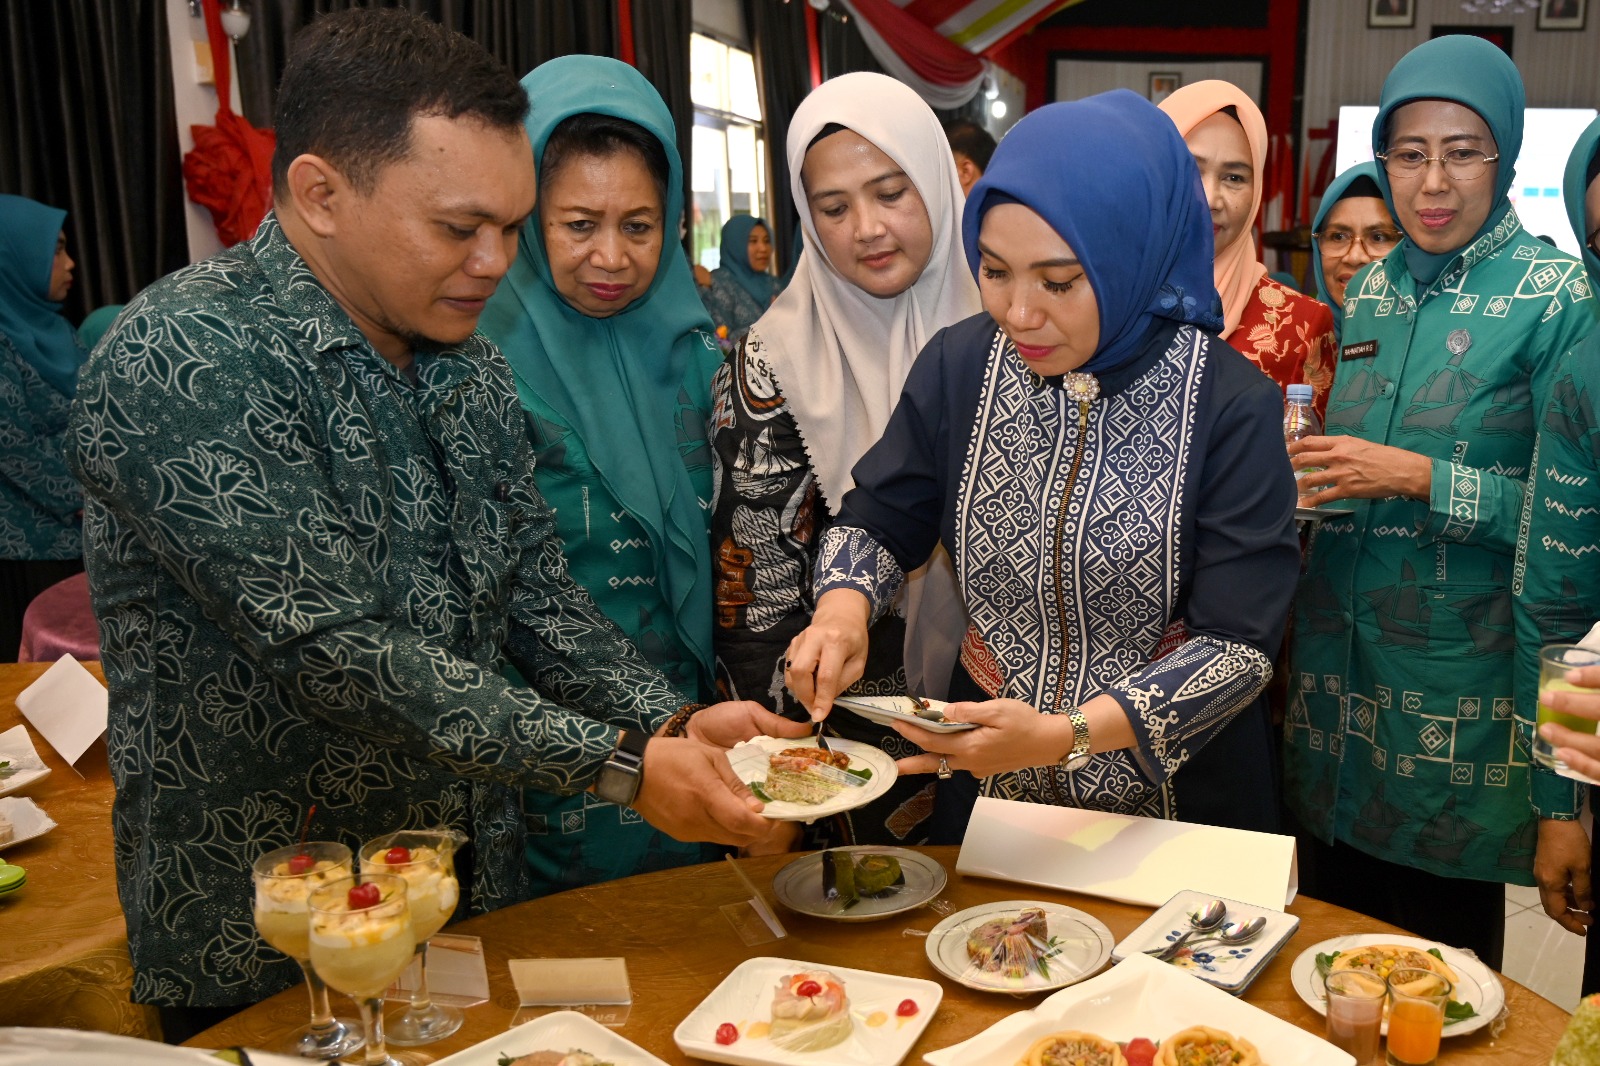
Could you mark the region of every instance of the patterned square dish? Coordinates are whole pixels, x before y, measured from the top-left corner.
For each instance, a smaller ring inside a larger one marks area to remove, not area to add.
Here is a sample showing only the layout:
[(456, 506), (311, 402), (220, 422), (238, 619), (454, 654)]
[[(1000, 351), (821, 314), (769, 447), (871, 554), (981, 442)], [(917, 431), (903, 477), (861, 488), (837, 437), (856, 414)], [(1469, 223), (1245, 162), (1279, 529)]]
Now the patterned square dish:
[[(1299, 917), (1247, 903), (1224, 899), (1227, 910), (1227, 921), (1246, 921), (1259, 916), (1266, 920), (1260, 935), (1247, 943), (1233, 946), (1206, 941), (1199, 935), (1193, 938), (1195, 948), (1184, 947), (1171, 965), (1234, 995), (1240, 995), (1298, 929)], [(1184, 890), (1175, 895), (1113, 948), (1112, 959), (1116, 961), (1173, 943), (1190, 928), (1188, 912), (1203, 907), (1215, 897), (1192, 890)]]

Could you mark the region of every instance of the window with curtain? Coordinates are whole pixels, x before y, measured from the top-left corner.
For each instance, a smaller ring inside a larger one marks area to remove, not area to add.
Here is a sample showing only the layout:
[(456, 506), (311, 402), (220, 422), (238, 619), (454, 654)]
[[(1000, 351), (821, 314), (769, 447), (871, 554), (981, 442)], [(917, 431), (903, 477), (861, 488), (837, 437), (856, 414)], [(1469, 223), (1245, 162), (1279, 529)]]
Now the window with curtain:
[(762, 114), (752, 53), (697, 33), (690, 40), (691, 97), (694, 109), (691, 191), (690, 243), (693, 261), (713, 270), (720, 265), (720, 234), (722, 225), (734, 215), (749, 214), (771, 219), (767, 194), (765, 144), (762, 135)]

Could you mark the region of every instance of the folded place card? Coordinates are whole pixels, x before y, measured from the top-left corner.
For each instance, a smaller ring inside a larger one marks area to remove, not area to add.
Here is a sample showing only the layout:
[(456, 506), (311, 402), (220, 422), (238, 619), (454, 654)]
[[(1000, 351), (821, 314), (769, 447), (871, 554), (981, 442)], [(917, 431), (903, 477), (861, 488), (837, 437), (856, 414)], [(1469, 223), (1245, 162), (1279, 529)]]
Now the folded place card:
[(1056, 888), (1155, 908), (1185, 888), (1276, 909), (1288, 906), (1299, 885), (1293, 837), (1158, 819), (1133, 817), (1044, 804), (979, 797), (959, 853), (957, 869), (960, 873)]
[(68, 764), (74, 764), (82, 755), (106, 730), (108, 717), (107, 688), (70, 655), (64, 655), (27, 688), (17, 695), (16, 704), (23, 715)]
[(596, 1004), (608, 1005), (632, 1003), (625, 958), (555, 958), (551, 959), (514, 959), (509, 961), (510, 973), (521, 1004), (525, 1006), (544, 1005), (569, 1006)]
[[(437, 1003), (453, 1007), (470, 1007), (488, 1001), (490, 992), (481, 937), (439, 933), (429, 939), (426, 955), (427, 981), (430, 998)], [(409, 1002), (412, 992), (417, 988), (420, 968), (414, 960), (387, 991), (385, 998)]]

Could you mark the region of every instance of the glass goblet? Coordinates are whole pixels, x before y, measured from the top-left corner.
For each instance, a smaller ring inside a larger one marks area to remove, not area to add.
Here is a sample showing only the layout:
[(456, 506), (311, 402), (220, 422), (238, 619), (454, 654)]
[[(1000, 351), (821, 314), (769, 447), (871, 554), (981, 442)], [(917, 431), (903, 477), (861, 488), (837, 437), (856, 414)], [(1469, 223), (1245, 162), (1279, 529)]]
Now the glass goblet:
[(334, 1060), (361, 1047), (363, 1038), (357, 1027), (332, 1015), (326, 986), (310, 964), (308, 899), (312, 891), (332, 880), (349, 877), (354, 872), (350, 848), (335, 842), (316, 841), (277, 849), (261, 855), (251, 867), (255, 891), (253, 916), (262, 940), (300, 964), (310, 997), (311, 1022), (290, 1037), (290, 1049), (304, 1058)]
[(410, 962), (415, 946), (404, 879), (392, 875), (375, 874), (333, 881), (313, 892), (309, 900), (311, 964), (327, 985), (354, 998), (360, 1007), (366, 1042), (363, 1066), (401, 1066), (387, 1051), (384, 1034), (383, 993)]
[(455, 1033), (464, 1022), (461, 1010), (433, 1003), (428, 987), (426, 973), (427, 940), (441, 929), (457, 905), (460, 890), (453, 863), (455, 848), (465, 839), (453, 829), (392, 832), (370, 840), (361, 847), (361, 866), (363, 873), (388, 873), (402, 877), (406, 883), (415, 939), (419, 977), (407, 1011), (388, 1026), (388, 1041), (398, 1046), (416, 1046), (434, 1042)]

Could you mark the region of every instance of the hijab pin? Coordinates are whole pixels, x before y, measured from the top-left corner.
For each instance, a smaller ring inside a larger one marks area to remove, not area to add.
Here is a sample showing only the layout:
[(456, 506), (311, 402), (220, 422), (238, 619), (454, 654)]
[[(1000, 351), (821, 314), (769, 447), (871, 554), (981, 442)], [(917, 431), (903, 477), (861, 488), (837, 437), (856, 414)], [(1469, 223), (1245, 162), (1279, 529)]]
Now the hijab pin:
[(1446, 338), (1445, 345), (1448, 351), (1457, 356), (1464, 354), (1472, 345), (1472, 338), (1469, 331), (1463, 328), (1459, 328), (1450, 332)]
[(1070, 372), (1064, 375), (1063, 388), (1068, 398), (1077, 403), (1090, 403), (1097, 399), (1100, 394), (1100, 386), (1096, 377), (1090, 373)]

